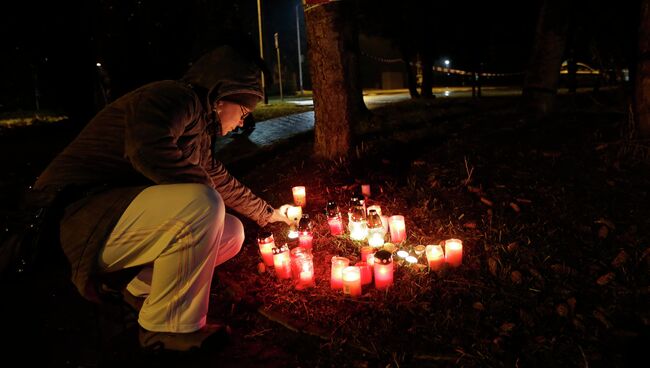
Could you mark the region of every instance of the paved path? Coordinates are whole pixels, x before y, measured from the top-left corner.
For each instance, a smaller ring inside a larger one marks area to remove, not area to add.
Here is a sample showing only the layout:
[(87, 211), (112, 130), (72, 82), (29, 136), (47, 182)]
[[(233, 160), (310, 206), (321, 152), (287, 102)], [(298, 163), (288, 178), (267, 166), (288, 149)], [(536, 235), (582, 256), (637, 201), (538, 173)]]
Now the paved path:
[(255, 130), (249, 136), (223, 137), (217, 142), (217, 156), (220, 161), (227, 164), (242, 158), (249, 157), (266, 148), (269, 148), (278, 143), (305, 133), (311, 132), (314, 127), (314, 111), (307, 112), (266, 120), (261, 122), (257, 122)]

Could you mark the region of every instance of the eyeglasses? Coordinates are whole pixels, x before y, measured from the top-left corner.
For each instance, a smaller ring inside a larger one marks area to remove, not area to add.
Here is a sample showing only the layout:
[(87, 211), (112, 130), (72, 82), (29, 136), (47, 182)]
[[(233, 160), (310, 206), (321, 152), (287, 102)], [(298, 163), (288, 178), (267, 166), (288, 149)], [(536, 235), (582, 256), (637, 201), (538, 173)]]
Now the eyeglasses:
[(250, 111), (246, 111), (248, 110), (242, 105), (240, 105), (241, 115), (242, 113), (240, 120), (244, 121), (243, 120), (250, 114)]

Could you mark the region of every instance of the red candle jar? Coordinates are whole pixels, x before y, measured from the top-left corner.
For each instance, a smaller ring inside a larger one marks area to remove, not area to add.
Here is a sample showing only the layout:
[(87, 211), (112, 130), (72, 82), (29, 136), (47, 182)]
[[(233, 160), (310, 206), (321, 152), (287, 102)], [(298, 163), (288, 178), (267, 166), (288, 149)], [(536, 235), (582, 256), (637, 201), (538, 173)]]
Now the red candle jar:
[(335, 236), (344, 235), (344, 227), (342, 217), (338, 206), (337, 206), (335, 201), (328, 201), (326, 208), (326, 213), (328, 220), (328, 224), (330, 229), (330, 233)]
[(342, 271), (343, 289), (343, 293), (352, 297), (357, 297), (361, 295), (361, 276), (359, 267), (353, 266), (348, 266), (350, 267), (345, 267)]
[(306, 204), (306, 190), (304, 186), (296, 186), (292, 188), (292, 192), (294, 200), (294, 205), (304, 207)]
[(428, 263), (430, 270), (436, 271), (441, 269), (445, 259), (443, 250), (440, 245), (427, 245), (425, 251)]
[(366, 262), (358, 262), (354, 265), (359, 268), (361, 276), (361, 285), (366, 285), (371, 283), (372, 281), (372, 266)]
[(300, 220), (298, 228), (298, 232), (299, 246), (304, 248), (311, 249), (312, 247), (312, 242), (313, 238), (311, 221), (308, 214), (303, 214)]
[(344, 268), (349, 266), (350, 259), (343, 257), (337, 256), (333, 256), (331, 260), (331, 280), (330, 284), (332, 289), (340, 289), (343, 287), (342, 276), (342, 272)]
[(276, 276), (281, 279), (291, 279), (291, 263), (289, 249), (287, 244), (284, 244), (282, 247), (278, 248), (277, 247), (273, 248), (273, 259)]
[(449, 265), (453, 267), (457, 267), (461, 265), (462, 261), (463, 250), (462, 241), (458, 239), (449, 239), (445, 241), (445, 260)]
[(393, 284), (393, 269), (392, 254), (385, 250), (380, 250), (374, 254), (374, 273), (375, 287), (380, 290), (385, 289), (389, 287)]
[(361, 258), (362, 262), (366, 262), (368, 261), (368, 257), (374, 253), (375, 251), (375, 249), (373, 247), (369, 246), (363, 246), (365, 247), (361, 247)]
[(275, 244), (273, 234), (269, 231), (263, 231), (258, 234), (257, 240), (261, 256), (265, 265), (270, 267), (274, 265), (273, 256), (273, 248), (275, 248)]

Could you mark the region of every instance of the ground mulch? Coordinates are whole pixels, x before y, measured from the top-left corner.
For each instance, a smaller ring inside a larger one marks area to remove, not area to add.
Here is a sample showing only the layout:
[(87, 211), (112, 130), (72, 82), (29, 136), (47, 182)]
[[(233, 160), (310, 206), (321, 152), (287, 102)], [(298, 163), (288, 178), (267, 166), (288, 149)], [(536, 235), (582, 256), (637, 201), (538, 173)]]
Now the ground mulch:
[[(241, 253), (218, 269), (212, 289), (209, 319), (229, 323), (234, 329), (233, 341), (221, 350), (191, 354), (144, 354), (137, 349), (135, 315), (119, 306), (94, 307), (79, 298), (60, 272), (28, 285), (32, 291), (11, 312), (36, 332), (16, 333), (23, 346), (51, 366), (107, 366), (138, 364), (153, 366), (342, 366), (365, 367), (443, 366), (500, 367), (504, 366), (629, 367), (650, 343), (650, 238), (650, 216), (648, 156), (643, 146), (630, 135), (626, 101), (616, 93), (561, 97), (557, 113), (543, 120), (530, 120), (518, 112), (516, 98), (487, 98), (480, 101), (443, 99), (402, 104), (376, 111), (349, 160), (326, 162), (313, 159), (309, 135), (230, 166), (231, 171), (255, 191), (275, 205), (292, 202), (291, 186), (306, 185), (308, 202), (304, 211), (312, 216), (314, 227), (315, 286), (299, 291), (291, 280), (277, 280), (273, 270), (261, 269), (256, 238), (259, 227), (245, 220), (247, 238)], [(386, 292), (367, 285), (359, 298), (351, 298), (329, 287), (330, 258), (334, 255), (348, 256), (354, 263), (360, 256), (360, 242), (330, 235), (323, 211), (328, 200), (336, 200), (343, 211), (361, 183), (371, 183), (372, 193), (367, 204), (380, 204), (385, 215), (400, 214), (406, 217), (407, 241), (399, 246), (409, 250), (417, 244), (435, 244), (450, 237), (463, 239), (463, 265), (434, 272), (423, 266), (410, 266), (396, 260), (395, 284)], [(297, 244), (286, 237), (287, 225), (269, 224), (277, 243)], [(19, 168), (10, 177), (24, 178)], [(4, 188), (17, 188), (5, 182)]]

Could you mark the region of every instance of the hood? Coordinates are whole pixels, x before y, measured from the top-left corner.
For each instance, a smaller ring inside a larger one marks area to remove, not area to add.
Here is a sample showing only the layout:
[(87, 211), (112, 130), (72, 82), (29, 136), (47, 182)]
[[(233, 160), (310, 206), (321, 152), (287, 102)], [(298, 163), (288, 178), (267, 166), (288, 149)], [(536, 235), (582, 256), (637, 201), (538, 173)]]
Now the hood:
[(207, 107), (211, 106), (212, 101), (220, 99), (228, 95), (242, 93), (248, 93), (256, 95), (263, 100), (263, 93), (260, 87), (259, 82), (261, 74), (258, 66), (252, 61), (245, 58), (230, 46), (222, 46), (212, 50), (198, 59), (189, 69), (181, 79), (183, 81), (207, 91), (205, 105)]

